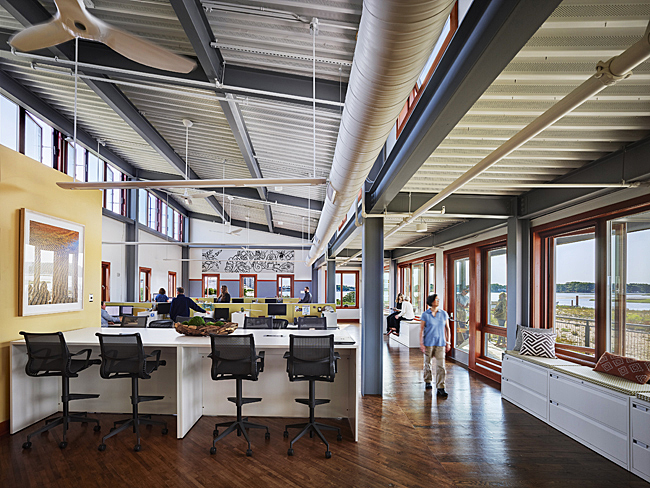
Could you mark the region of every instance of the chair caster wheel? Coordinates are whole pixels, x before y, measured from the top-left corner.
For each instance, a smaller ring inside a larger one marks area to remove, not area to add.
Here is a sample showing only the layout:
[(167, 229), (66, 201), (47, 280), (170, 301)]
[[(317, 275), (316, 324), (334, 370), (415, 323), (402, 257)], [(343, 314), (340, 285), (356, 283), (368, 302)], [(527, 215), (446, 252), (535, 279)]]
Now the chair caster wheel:
[(343, 438), (341, 434), (338, 434), (337, 437), (337, 441), (342, 441)]
[(332, 453), (330, 451), (326, 451), (325, 456), (328, 460), (329, 459), (332, 457)]
[(67, 441), (63, 441), (59, 443), (59, 447), (62, 449), (65, 449), (66, 448), (68, 444)]
[(101, 426), (99, 425), (95, 425), (93, 429), (95, 433), (96, 432), (99, 432), (101, 430)]
[(283, 437), (286, 438), (288, 438), (289, 434), (287, 430), (286, 429), (283, 433)]
[(219, 432), (216, 428), (213, 432), (213, 437), (217, 437), (219, 434)]
[(135, 445), (133, 450), (136, 452), (140, 452), (141, 448), (141, 445), (139, 444), (137, 444)]
[(22, 448), (25, 449), (30, 449), (32, 447), (32, 443), (30, 441), (26, 441), (28, 442), (23, 443)]
[(291, 448), (289, 448), (287, 453), (289, 456), (293, 456), (294, 454), (294, 450)]
[(167, 435), (169, 431), (167, 430), (169, 429), (165, 428), (163, 429), (162, 430), (162, 435)]
[(211, 447), (210, 449), (210, 453), (211, 455), (215, 455), (217, 450), (216, 451), (216, 447)]
[(266, 432), (265, 435), (265, 439), (267, 440), (271, 439), (269, 438), (271, 437), (269, 432)]
[(102, 452), (106, 450), (106, 445), (102, 443), (102, 444), (99, 445), (98, 448), (99, 451)]
[(246, 454), (249, 458), (250, 457), (254, 454), (253, 453), (252, 449), (247, 449)]

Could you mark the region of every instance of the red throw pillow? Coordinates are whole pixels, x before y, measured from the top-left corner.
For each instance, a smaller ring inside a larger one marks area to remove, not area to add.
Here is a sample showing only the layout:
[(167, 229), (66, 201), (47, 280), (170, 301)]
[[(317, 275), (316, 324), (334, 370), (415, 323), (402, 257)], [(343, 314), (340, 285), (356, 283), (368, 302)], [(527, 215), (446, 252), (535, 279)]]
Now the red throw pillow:
[(650, 361), (643, 361), (632, 358), (620, 356), (608, 352), (604, 352), (593, 370), (610, 374), (621, 377), (640, 384), (645, 384), (650, 378)]

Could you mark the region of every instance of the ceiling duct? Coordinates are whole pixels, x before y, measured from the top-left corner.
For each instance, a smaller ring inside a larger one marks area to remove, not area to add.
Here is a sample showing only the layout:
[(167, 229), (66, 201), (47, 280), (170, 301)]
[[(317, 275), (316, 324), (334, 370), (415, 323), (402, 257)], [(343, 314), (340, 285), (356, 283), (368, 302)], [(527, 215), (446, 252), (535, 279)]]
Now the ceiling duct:
[(363, 10), (350, 78), (329, 180), (327, 195), (307, 261), (310, 266), (322, 252), (356, 198), (404, 104), (434, 47), (450, 14), (455, 0), (365, 0), (363, 4)]

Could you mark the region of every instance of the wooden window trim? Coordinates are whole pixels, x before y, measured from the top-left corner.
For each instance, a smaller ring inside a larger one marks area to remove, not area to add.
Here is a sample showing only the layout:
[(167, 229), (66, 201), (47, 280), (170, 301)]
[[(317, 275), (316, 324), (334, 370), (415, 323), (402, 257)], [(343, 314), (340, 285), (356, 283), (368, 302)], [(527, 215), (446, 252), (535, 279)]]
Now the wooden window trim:
[[(145, 298), (141, 303), (147, 302), (151, 300), (151, 287), (152, 269), (144, 267), (139, 267), (138, 280), (138, 285), (140, 280), (140, 274), (144, 272), (146, 274), (145, 285)], [(140, 291), (140, 287), (138, 286), (138, 293)], [(146, 293), (148, 288), (148, 294)], [(140, 293), (137, 294), (140, 295)]]
[[(340, 297), (339, 297), (341, 304), (337, 309), (346, 310), (350, 310), (359, 309), (359, 270), (342, 270), (340, 271), (336, 271), (337, 274), (341, 274), (341, 284)], [(355, 306), (348, 306), (344, 307), (342, 297), (343, 299), (343, 274), (355, 274)]]
[(290, 293), (290, 297), (294, 297), (294, 275), (292, 274), (280, 274), (276, 275), (276, 290), (278, 293), (278, 297), (282, 297), (280, 288), (281, 286), (281, 279), (284, 278), (290, 278), (290, 283), (291, 281), (290, 288), (291, 288)]
[[(102, 290), (103, 294), (102, 301), (110, 301), (110, 274), (111, 276), (110, 269), (111, 263), (102, 261), (102, 285), (106, 289)], [(107, 278), (104, 284), (104, 272), (105, 268), (107, 271)]]
[(206, 278), (215, 277), (217, 278), (217, 294), (219, 294), (220, 288), (220, 274), (216, 273), (204, 273), (206, 274), (202, 274), (202, 280), (201, 278), (202, 288), (202, 292), (201, 296), (203, 297), (207, 297), (206, 290)]
[[(177, 286), (177, 273), (174, 271), (168, 271), (168, 288), (167, 292), (168, 296), (175, 296), (175, 290)], [(169, 280), (172, 280), (173, 278), (173, 283)]]
[(253, 297), (257, 297), (257, 285), (258, 283), (257, 274), (240, 274), (240, 284), (239, 297), (245, 297), (244, 293), (244, 289), (243, 285), (245, 276), (246, 277), (254, 277), (255, 279), (254, 293)]
[(399, 138), (418, 102), (428, 84), (440, 61), (451, 41), (458, 28), (458, 3), (456, 2), (450, 13), (450, 30), (445, 39), (424, 81), (421, 86), (415, 86), (398, 117), (397, 123), (396, 138)]

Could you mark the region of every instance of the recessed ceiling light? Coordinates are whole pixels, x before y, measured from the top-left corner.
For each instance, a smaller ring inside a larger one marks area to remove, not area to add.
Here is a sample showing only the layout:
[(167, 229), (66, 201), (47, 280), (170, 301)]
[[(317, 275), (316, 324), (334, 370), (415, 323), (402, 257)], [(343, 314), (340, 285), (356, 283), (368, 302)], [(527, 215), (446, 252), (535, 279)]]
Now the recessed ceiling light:
[(283, 190), (283, 187), (281, 186), (276, 186), (274, 187), (275, 191), (279, 192)]
[(285, 224), (284, 223), (283, 221), (278, 221), (277, 224), (281, 226)]

